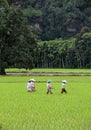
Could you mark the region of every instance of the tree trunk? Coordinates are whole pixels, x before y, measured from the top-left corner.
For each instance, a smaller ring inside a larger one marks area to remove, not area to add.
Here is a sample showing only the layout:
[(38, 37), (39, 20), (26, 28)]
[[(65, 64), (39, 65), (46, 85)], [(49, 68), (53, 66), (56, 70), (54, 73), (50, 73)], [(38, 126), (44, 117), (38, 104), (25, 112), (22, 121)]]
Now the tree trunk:
[(4, 67), (0, 67), (0, 75), (6, 75), (5, 70), (5, 68)]

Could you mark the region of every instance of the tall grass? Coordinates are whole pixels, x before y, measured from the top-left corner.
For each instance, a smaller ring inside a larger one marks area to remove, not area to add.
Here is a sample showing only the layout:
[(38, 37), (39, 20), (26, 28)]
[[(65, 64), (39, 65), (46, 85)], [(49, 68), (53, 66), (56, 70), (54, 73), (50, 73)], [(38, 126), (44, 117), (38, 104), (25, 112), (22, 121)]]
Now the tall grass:
[[(42, 81), (40, 82), (36, 82), (36, 86), (37, 90), (36, 92), (30, 93), (26, 92), (26, 87), (28, 79), (32, 78), (32, 77), (26, 76), (17, 76), (19, 77), (13, 76), (1, 76), (0, 79), (0, 121), (2, 125), (2, 130), (91, 130), (91, 77), (89, 76), (63, 76), (65, 77), (59, 76), (37, 76), (33, 77), (36, 81)], [(51, 78), (54, 89), (52, 89), (53, 93), (52, 95), (48, 94), (48, 96), (46, 93), (46, 80)], [(67, 85), (67, 89), (68, 93), (66, 94), (61, 94), (60, 92), (61, 86), (61, 81), (62, 79), (66, 79), (68, 81)]]

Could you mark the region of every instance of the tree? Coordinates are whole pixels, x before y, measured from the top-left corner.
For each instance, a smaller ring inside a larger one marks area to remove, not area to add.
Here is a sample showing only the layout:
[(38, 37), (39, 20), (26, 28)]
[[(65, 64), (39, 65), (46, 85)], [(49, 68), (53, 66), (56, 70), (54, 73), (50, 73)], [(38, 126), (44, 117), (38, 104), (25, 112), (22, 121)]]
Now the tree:
[(80, 68), (91, 68), (91, 32), (86, 28), (82, 30), (81, 31), (79, 35), (77, 35), (77, 39), (75, 43), (76, 51), (77, 61), (79, 69)]
[(66, 39), (74, 37), (78, 34), (83, 27), (88, 26), (91, 30), (91, 1), (89, 0), (25, 0), (8, 0), (8, 1), (10, 5), (14, 5), (21, 6), (25, 15), (26, 16), (27, 16), (29, 24), (32, 26), (33, 33), (37, 35), (37, 39), (40, 40), (54, 40), (60, 38)]
[(47, 68), (45, 67), (50, 68), (75, 68), (76, 66), (76, 61), (75, 57), (76, 59), (75, 50), (75, 39), (63, 40), (62, 39), (58, 40), (57, 39), (55, 40), (46, 41), (38, 42), (37, 48), (36, 63), (35, 61), (36, 67), (40, 68), (42, 67)]
[(35, 39), (31, 29), (29, 25), (28, 26), (27, 21), (23, 14), (23, 13), (20, 7), (12, 6), (6, 6), (2, 5), (4, 6), (0, 7), (1, 11), (0, 16), (0, 49), (0, 74), (5, 74), (5, 68), (12, 67), (26, 68), (32, 68), (33, 66), (33, 57), (34, 49), (36, 45)]

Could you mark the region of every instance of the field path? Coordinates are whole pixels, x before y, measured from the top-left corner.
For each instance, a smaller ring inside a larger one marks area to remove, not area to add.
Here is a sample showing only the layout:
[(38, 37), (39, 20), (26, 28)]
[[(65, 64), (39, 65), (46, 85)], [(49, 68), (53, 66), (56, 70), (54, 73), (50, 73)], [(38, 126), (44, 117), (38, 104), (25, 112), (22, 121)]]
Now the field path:
[(80, 72), (70, 72), (66, 73), (60, 72), (29, 72), (31, 73), (27, 72), (7, 72), (6, 75), (10, 75), (14, 76), (12, 75), (20, 76), (18, 75), (23, 76), (91, 76), (91, 73), (88, 73), (84, 72), (86, 73)]

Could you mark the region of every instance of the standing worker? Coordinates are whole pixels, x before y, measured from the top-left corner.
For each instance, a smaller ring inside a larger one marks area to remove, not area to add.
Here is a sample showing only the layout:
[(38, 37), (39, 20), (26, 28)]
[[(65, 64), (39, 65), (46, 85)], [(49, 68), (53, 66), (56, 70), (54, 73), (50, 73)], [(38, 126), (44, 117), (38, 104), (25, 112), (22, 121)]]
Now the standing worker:
[(66, 80), (62, 80), (62, 86), (61, 93), (65, 93), (63, 92), (67, 93), (66, 88), (67, 81)]
[(45, 93), (49, 94), (48, 93), (52, 94), (51, 88), (52, 90), (51, 80), (48, 80), (47, 83), (47, 92)]
[(35, 80), (34, 79), (30, 79), (28, 82), (27, 87), (27, 91), (30, 92), (37, 90), (35, 88)]

